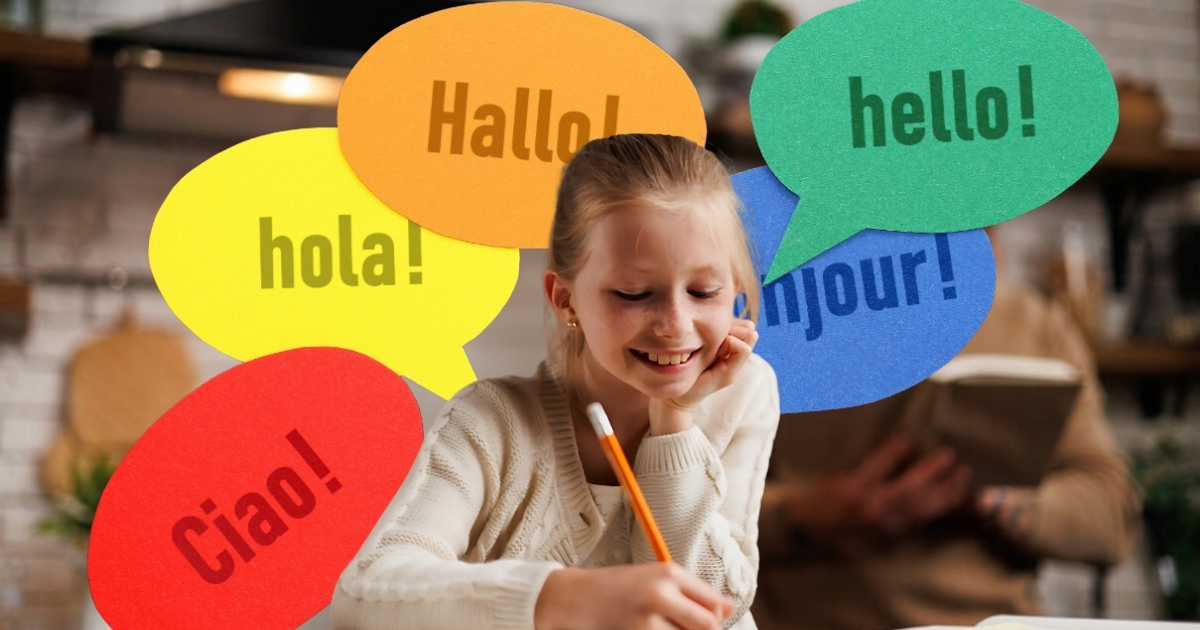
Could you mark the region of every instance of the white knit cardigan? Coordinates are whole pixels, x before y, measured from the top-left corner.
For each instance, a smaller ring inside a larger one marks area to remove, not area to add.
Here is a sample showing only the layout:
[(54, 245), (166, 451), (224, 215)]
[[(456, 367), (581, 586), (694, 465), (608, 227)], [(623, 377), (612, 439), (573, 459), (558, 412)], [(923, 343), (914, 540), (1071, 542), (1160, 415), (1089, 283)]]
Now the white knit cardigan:
[[(418, 457), (387, 518), (391, 523), (346, 567), (332, 600), (333, 627), (401, 630), (532, 629), (534, 607), (544, 581), (555, 568), (581, 565), (586, 558), (631, 556), (635, 563), (653, 563), (656, 558), (626, 504), (613, 523), (604, 523), (583, 473), (564, 392), (544, 364), (535, 377), (485, 380), (469, 386), (451, 400), (428, 432)], [(771, 447), (779, 418), (778, 386), (773, 369), (754, 354), (731, 385), (705, 399), (695, 411), (695, 427), (681, 433), (644, 438), (632, 467), (674, 560), (731, 598), (737, 607), (726, 628), (756, 628), (748, 609), (755, 593), (758, 565), (757, 522)], [(625, 553), (603, 554), (602, 544), (626, 545)], [(608, 527), (623, 527), (624, 536), (604, 536)]]

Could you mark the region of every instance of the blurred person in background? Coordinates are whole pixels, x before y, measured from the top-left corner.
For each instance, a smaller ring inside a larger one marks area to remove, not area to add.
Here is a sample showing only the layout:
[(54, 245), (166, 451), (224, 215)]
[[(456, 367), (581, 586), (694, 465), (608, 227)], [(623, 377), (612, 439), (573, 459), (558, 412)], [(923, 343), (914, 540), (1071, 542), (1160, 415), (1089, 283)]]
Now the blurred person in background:
[[(1045, 557), (1111, 567), (1128, 556), (1140, 534), (1140, 500), (1103, 413), (1103, 395), (1086, 340), (1066, 310), (1026, 288), (1009, 284), (998, 274), (994, 303), (983, 325), (961, 353), (997, 353), (1061, 359), (1078, 368), (1085, 380), (1042, 483), (1035, 487), (973, 487), (969, 469), (947, 447), (918, 457), (911, 438), (893, 435), (851, 471), (802, 481), (786, 474), (790, 449), (782, 429), (790, 419), (785, 414), (774, 449), (760, 523), (761, 566), (754, 615), (762, 630), (877, 630), (929, 625), (973, 625), (992, 614), (1039, 614), (1033, 591), (1039, 561)], [(1000, 270), (1002, 255), (990, 230)]]

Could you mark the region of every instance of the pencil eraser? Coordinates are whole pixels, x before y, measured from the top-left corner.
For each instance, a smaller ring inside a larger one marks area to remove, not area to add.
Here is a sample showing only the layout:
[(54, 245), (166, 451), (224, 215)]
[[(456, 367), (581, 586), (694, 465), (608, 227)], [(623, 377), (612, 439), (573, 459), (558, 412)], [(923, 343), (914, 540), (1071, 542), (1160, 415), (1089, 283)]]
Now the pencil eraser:
[(585, 409), (593, 427), (599, 437), (603, 438), (614, 433), (609, 420), (601, 404), (599, 403), (591, 403)]

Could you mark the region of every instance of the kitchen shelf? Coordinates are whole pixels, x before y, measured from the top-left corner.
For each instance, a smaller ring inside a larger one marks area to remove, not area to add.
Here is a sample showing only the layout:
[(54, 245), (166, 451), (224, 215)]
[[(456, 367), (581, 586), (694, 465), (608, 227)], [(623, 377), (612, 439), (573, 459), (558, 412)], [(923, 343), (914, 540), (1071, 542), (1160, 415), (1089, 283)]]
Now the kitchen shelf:
[(1102, 375), (1115, 376), (1171, 376), (1200, 375), (1200, 346), (1175, 346), (1164, 343), (1148, 342), (1122, 342), (1094, 343), (1092, 349), (1098, 370)]
[(1130, 341), (1110, 343), (1093, 343), (1092, 348), (1099, 374), (1103, 377), (1133, 381), (1136, 405), (1142, 418), (1153, 419), (1165, 416), (1180, 419), (1187, 417), (1189, 391), (1200, 376), (1200, 346), (1174, 346), (1162, 342), (1144, 341)]
[(5, 30), (0, 28), (0, 63), (48, 67), (85, 69), (89, 63), (89, 45), (86, 40), (43, 35), (35, 32)]
[(1173, 149), (1157, 146), (1146, 146), (1140, 145), (1132, 146), (1113, 143), (1091, 173), (1102, 175), (1116, 172), (1131, 173), (1144, 173), (1188, 179), (1200, 177), (1200, 151), (1187, 149)]

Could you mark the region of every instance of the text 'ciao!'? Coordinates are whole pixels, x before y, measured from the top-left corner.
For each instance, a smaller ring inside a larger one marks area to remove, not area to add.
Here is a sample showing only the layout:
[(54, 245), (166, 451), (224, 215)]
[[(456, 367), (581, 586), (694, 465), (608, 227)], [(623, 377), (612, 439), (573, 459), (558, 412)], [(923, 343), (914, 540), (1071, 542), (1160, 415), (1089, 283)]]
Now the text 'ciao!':
[[(248, 540), (261, 548), (268, 547), (289, 531), (289, 525), (280, 513), (297, 520), (306, 517), (316, 508), (317, 498), (313, 491), (292, 466), (282, 466), (273, 470), (265, 479), (265, 491), (275, 500), (273, 504), (261, 492), (251, 491), (241, 495), (232, 506), (233, 521), (223, 512), (218, 512), (218, 507), (212, 498), (206, 498), (199, 507), (220, 533), (224, 543), (199, 544), (198, 538), (208, 532), (210, 526), (206, 520), (194, 515), (182, 516), (171, 528), (171, 538), (175, 546), (201, 578), (211, 584), (222, 584), (234, 574), (235, 563), (231, 550), (244, 562), (251, 562), (258, 554)], [(319, 481), (329, 475), (329, 469), (297, 430), (293, 429), (285, 437)], [(331, 495), (343, 487), (337, 477), (331, 477), (323, 484)], [(200, 549), (215, 547), (222, 548), (208, 559)]]

